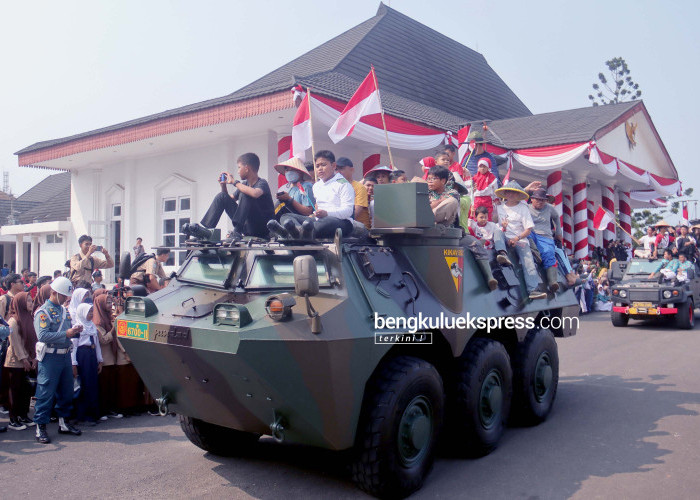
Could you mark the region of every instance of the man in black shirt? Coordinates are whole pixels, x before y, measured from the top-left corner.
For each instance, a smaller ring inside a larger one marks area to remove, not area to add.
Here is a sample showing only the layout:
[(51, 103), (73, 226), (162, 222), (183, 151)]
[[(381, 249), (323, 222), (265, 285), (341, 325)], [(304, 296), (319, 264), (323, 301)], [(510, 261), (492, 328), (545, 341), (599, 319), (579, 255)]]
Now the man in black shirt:
[[(207, 228), (214, 228), (218, 223), (224, 210), (232, 221), (234, 228), (234, 240), (242, 235), (248, 235), (264, 238), (268, 238), (267, 222), (274, 217), (274, 207), (269, 186), (266, 180), (258, 177), (260, 162), (259, 157), (253, 153), (245, 153), (237, 159), (239, 177), (243, 180), (235, 180), (232, 174), (224, 172), (220, 173), (219, 182), (222, 190), (214, 199), (209, 209), (202, 219), (201, 224)], [(235, 191), (230, 195), (227, 189), (227, 184), (233, 184)]]

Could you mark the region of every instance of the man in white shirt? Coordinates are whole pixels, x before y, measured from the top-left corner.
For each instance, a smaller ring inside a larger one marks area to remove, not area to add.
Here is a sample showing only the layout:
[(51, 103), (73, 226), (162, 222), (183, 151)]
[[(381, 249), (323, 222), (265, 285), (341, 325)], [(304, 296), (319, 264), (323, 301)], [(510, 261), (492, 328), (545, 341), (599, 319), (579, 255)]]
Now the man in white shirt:
[(516, 181), (510, 181), (504, 186), (496, 190), (496, 195), (504, 200), (497, 207), (498, 218), (507, 241), (508, 245), (514, 249), (518, 255), (523, 270), (526, 286), (530, 299), (546, 299), (546, 293), (537, 290), (540, 280), (533, 258), (528, 237), (534, 227), (534, 223), (528, 207), (524, 202), (529, 196)]
[(654, 234), (654, 229), (651, 227), (647, 227), (647, 233), (645, 236), (641, 237), (639, 241), (643, 244), (643, 250), (637, 249), (635, 253), (640, 257), (647, 258), (651, 256), (654, 250), (656, 236)]
[(308, 234), (308, 228), (312, 223), (314, 238), (332, 238), (339, 227), (342, 231), (343, 235), (347, 236), (351, 234), (353, 228), (352, 219), (355, 197), (355, 192), (352, 186), (340, 173), (336, 172), (335, 156), (331, 151), (323, 150), (317, 152), (314, 158), (317, 178), (317, 182), (313, 186), (313, 192), (316, 203), (315, 210), (311, 217), (306, 217), (296, 214), (287, 214), (281, 217), (281, 224), (286, 228), (290, 220), (297, 224), (302, 224), (302, 234)]

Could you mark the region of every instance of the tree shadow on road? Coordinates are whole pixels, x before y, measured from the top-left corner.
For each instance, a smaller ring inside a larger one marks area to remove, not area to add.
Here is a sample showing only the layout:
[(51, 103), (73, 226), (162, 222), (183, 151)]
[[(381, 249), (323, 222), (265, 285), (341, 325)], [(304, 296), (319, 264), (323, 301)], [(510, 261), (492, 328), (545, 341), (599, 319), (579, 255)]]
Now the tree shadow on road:
[[(644, 380), (604, 375), (591, 375), (579, 377), (562, 377), (554, 410), (546, 422), (536, 427), (508, 429), (498, 449), (489, 456), (479, 459), (456, 459), (439, 457), (422, 490), (411, 498), (468, 496), (474, 498), (512, 498), (519, 497), (566, 498), (578, 491), (585, 480), (591, 477), (606, 477), (621, 473), (646, 472), (661, 463), (670, 450), (663, 449), (653, 440), (669, 433), (657, 430), (661, 419), (672, 416), (695, 416), (699, 413), (683, 406), (700, 404), (700, 394), (671, 390), (672, 385), (663, 383), (664, 375), (653, 375)], [(233, 486), (261, 499), (300, 496), (313, 498), (354, 498), (365, 496), (353, 487), (346, 465), (347, 455), (302, 446), (277, 444), (270, 440), (263, 440), (251, 456), (237, 458), (222, 458), (208, 454), (207, 458), (218, 465), (212, 469)]]

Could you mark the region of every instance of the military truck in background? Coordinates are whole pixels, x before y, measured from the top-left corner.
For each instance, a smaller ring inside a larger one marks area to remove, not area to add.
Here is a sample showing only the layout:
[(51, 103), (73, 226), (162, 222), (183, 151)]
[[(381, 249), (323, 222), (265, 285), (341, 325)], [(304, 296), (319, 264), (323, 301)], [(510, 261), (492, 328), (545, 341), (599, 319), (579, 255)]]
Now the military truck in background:
[(687, 271), (687, 279), (683, 281), (665, 279), (661, 276), (650, 277), (652, 273), (657, 270), (660, 264), (660, 259), (634, 259), (628, 262), (613, 262), (610, 269), (611, 297), (613, 305), (611, 313), (611, 321), (614, 327), (626, 327), (630, 319), (646, 320), (653, 319), (669, 319), (678, 329), (693, 329), (696, 304), (700, 304), (700, 268), (697, 264)]
[(485, 455), (496, 447), (509, 420), (531, 425), (544, 421), (552, 408), (558, 385), (558, 356), (555, 338), (575, 335), (579, 303), (560, 275), (560, 292), (543, 300), (529, 301), (519, 266), (499, 268), (491, 262), (500, 287), (490, 292), (470, 252), (460, 245), (460, 229), (434, 226), (424, 183), (381, 185), (375, 187), (375, 226), (369, 239), (355, 240), (337, 235), (333, 241), (280, 239), (268, 241), (250, 239), (229, 244), (202, 240), (190, 242), (187, 259), (167, 287), (146, 297), (129, 297), (117, 322), (118, 336), (163, 413), (177, 412), (185, 435), (197, 446), (216, 455), (244, 454), (264, 434), (283, 441), (352, 452), (352, 479), (365, 491), (381, 497), (404, 497), (419, 489), (432, 466), (441, 431), (450, 447), (466, 455)]

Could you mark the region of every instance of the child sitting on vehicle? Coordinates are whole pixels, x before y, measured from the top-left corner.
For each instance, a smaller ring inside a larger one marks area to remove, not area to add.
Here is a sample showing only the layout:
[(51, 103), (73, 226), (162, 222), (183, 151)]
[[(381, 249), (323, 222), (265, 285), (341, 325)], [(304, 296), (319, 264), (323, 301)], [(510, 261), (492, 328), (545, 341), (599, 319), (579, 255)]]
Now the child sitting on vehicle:
[(678, 258), (679, 263), (676, 276), (678, 281), (682, 282), (689, 280), (687, 271), (694, 268), (693, 263), (687, 259), (686, 253), (679, 253)]
[(493, 221), (493, 199), (495, 195), (495, 191), (498, 186), (498, 180), (491, 171), (491, 160), (488, 158), (481, 158), (478, 162), (478, 172), (471, 178), (472, 188), (472, 198), (473, 202), (472, 211), (472, 217), (474, 219), (475, 209), (482, 206), (488, 209), (488, 220)]
[(481, 206), (475, 209), (475, 219), (469, 219), (469, 233), (480, 240), (486, 249), (495, 249), (497, 253), (497, 261), (503, 265), (511, 266), (512, 264), (507, 255), (505, 237), (502, 231), (497, 224), (488, 220), (489, 212), (486, 206)]
[(661, 276), (665, 279), (673, 279), (676, 275), (678, 269), (679, 261), (673, 257), (672, 251), (669, 249), (665, 249), (663, 255), (665, 256), (659, 262), (654, 271), (650, 274), (649, 278), (652, 279)]

